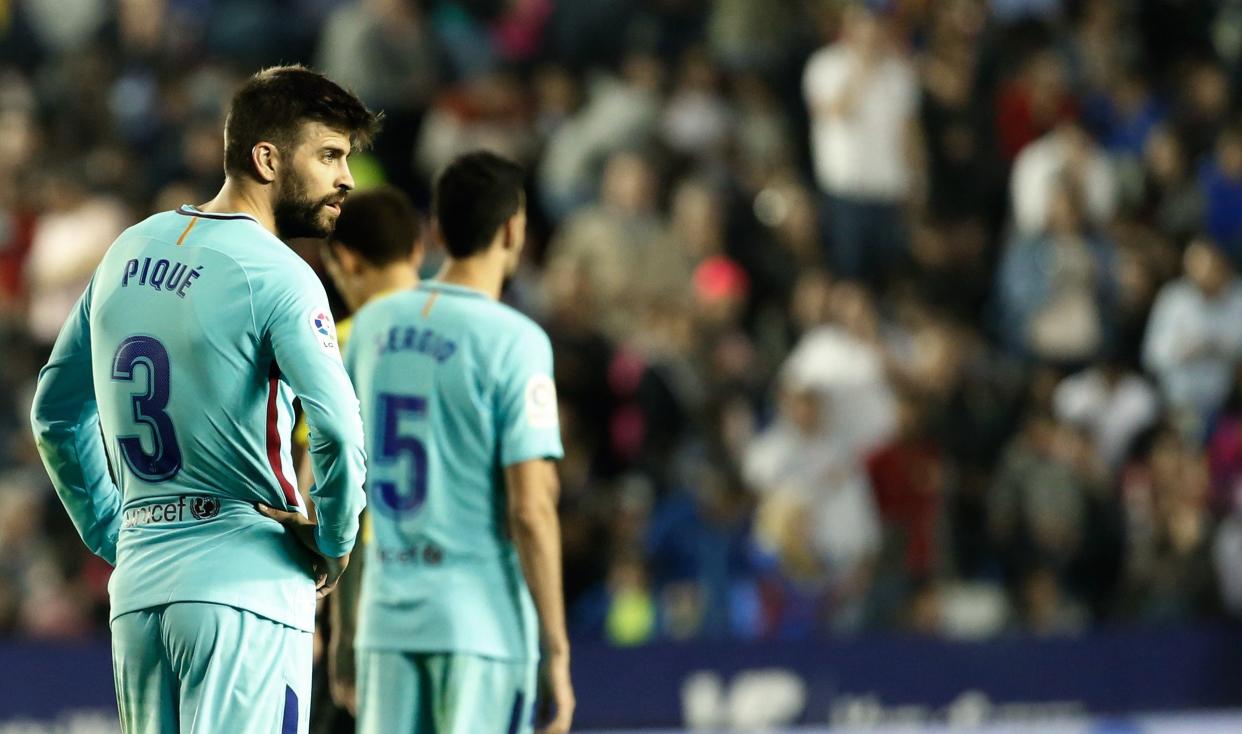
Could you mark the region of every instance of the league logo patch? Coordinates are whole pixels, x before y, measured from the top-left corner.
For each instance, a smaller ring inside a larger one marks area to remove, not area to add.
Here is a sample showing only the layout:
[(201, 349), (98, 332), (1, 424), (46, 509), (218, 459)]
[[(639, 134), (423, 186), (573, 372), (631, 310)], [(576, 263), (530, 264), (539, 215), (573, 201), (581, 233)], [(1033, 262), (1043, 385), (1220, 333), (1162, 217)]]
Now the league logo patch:
[(322, 350), (329, 353), (339, 353), (336, 327), (331, 315), (326, 308), (311, 308), (308, 317), (309, 324), (316, 339)]
[(528, 425), (533, 428), (544, 429), (557, 427), (559, 422), (557, 399), (555, 385), (551, 377), (545, 374), (537, 374), (530, 378), (525, 389), (525, 411)]
[(209, 519), (215, 517), (220, 512), (220, 502), (217, 498), (209, 497), (195, 497), (191, 502), (190, 510), (193, 517), (199, 520)]

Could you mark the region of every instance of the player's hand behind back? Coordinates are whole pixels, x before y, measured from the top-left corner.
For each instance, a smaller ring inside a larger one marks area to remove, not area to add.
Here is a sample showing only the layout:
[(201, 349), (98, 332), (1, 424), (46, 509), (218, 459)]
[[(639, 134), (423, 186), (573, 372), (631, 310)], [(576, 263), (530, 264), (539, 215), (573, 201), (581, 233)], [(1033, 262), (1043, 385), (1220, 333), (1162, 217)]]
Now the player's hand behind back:
[(536, 734), (565, 734), (569, 732), (576, 703), (570, 675), (568, 654), (546, 654), (541, 666), (542, 688), (542, 704), (538, 720), (545, 723)]
[(263, 515), (284, 525), (311, 552), (316, 583), (317, 597), (321, 599), (328, 595), (335, 587), (348, 564), (350, 557), (348, 553), (338, 558), (326, 556), (319, 550), (316, 539), (316, 524), (298, 512), (279, 510), (257, 502), (255, 507)]

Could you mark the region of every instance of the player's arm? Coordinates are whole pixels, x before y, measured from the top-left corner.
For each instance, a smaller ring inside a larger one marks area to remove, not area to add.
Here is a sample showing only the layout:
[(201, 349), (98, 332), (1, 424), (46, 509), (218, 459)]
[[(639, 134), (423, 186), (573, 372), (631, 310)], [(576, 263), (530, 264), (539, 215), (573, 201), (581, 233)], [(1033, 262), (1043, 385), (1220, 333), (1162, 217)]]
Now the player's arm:
[[(356, 715), (356, 668), (354, 644), (358, 618), (358, 608), (361, 592), (365, 554), (357, 553), (341, 577), (335, 592), (330, 598), (331, 634), (328, 650), (328, 671), (331, 697), (335, 703)], [(365, 535), (367, 524), (364, 513), (362, 523)]]
[(555, 707), (554, 716), (543, 731), (557, 734), (568, 731), (575, 703), (569, 672), (570, 654), (564, 611), (560, 526), (556, 507), (559, 494), (559, 483), (554, 462), (544, 459), (536, 459), (508, 466), (505, 470), (510, 530), (538, 615), (545, 678)]
[(553, 460), (562, 457), (550, 342), (542, 331), (534, 330), (518, 342), (503, 362), (508, 368), (508, 377), (500, 385), (498, 413), (501, 440), (500, 453), (504, 469), (510, 532), (539, 617), (544, 679), (555, 711), (540, 734), (562, 734), (570, 729), (575, 702), (569, 671), (570, 653), (565, 621), (562, 579), (561, 535), (557, 510), (559, 482)]
[[(342, 575), (335, 592), (330, 599), (331, 638), (328, 642), (328, 670), (330, 695), (335, 703), (355, 715), (357, 711), (356, 682), (356, 663), (354, 649), (365, 557), (365, 553), (359, 553)], [(343, 360), (347, 374), (352, 380), (357, 373), (356, 341), (351, 341), (344, 351)], [(369, 542), (369, 524), (364, 510), (360, 520), (359, 543)], [(309, 453), (304, 462), (304, 470), (308, 475), (311, 471)]]
[(31, 411), (32, 428), (37, 448), (55, 489), (83, 540), (90, 550), (115, 565), (117, 539), (120, 526), (121, 496), (110, 475), (100, 432), (96, 398), (93, 388), (90, 346), (89, 307), (92, 286), (87, 287), (59, 335), (47, 364), (40, 373)]
[[(285, 275), (287, 283), (277, 295), (264, 334), (271, 346), (278, 367), (301, 401), (309, 432), (309, 449), (316, 485), (309, 490), (315, 505), (317, 524), (313, 525), (313, 536), (307, 536), (308, 530), (295, 528), (311, 548), (326, 558), (340, 561), (340, 568), (330, 568), (325, 590), (330, 590), (342, 571), (355, 542), (359, 526), (358, 517), (364, 505), (365, 457), (359, 403), (341, 360), (333, 328), (327, 336), (319, 331), (315, 321), (317, 315), (328, 315), (327, 297), (317, 279), (308, 271)], [(276, 515), (269, 515), (304, 528), (308, 525), (284, 514)]]

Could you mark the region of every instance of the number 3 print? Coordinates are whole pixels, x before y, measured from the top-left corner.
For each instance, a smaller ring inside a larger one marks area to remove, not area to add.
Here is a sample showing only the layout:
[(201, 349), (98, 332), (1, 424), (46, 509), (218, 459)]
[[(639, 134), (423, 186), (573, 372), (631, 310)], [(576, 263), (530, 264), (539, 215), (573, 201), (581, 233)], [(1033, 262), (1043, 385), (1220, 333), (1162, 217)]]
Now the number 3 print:
[(139, 435), (118, 436), (118, 441), (125, 463), (136, 476), (148, 482), (162, 482), (173, 478), (181, 470), (182, 460), (174, 427), (166, 409), (170, 395), (170, 365), (167, 351), (161, 342), (151, 336), (131, 336), (123, 341), (118, 348), (113, 361), (112, 378), (117, 381), (135, 382), (135, 365), (143, 365), (147, 374), (147, 392), (131, 395), (133, 417), (135, 424), (144, 424), (150, 428), (154, 452), (146, 453)]

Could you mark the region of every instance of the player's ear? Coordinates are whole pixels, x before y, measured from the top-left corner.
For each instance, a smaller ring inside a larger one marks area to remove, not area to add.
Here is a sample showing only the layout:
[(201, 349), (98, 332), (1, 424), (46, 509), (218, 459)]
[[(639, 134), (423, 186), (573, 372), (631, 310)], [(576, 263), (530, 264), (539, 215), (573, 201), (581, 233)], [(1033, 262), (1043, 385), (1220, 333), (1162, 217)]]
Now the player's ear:
[(259, 179), (267, 184), (275, 181), (277, 176), (277, 167), (279, 163), (279, 153), (275, 145), (269, 142), (260, 142), (252, 148), (251, 155), (252, 164)]
[(521, 241), (521, 232), (522, 222), (519, 221), (519, 214), (514, 214), (505, 221), (504, 228), (504, 237), (503, 246), (506, 251), (511, 251), (520, 247)]
[(426, 235), (420, 233), (415, 239), (409, 258), (409, 262), (416, 272), (420, 270), (424, 261), (427, 247), (426, 242)]

